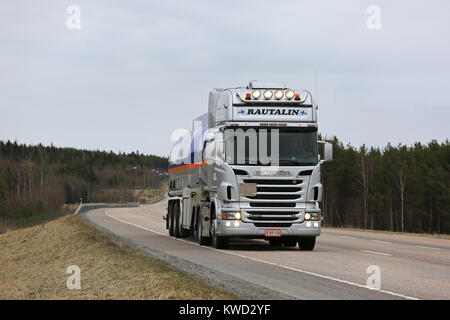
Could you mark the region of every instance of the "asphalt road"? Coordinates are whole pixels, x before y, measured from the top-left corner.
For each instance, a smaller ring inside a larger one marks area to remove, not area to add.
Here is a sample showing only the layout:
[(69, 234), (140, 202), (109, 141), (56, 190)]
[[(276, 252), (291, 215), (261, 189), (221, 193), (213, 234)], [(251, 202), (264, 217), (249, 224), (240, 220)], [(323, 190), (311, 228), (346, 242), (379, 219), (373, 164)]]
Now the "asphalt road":
[[(162, 218), (168, 203), (164, 200), (157, 203), (136, 208), (114, 208), (93, 210), (83, 214), (88, 221), (113, 238), (123, 241), (154, 256), (165, 260), (183, 270), (205, 279), (214, 285), (228, 289), (246, 299), (450, 299), (450, 240), (424, 237), (353, 231), (324, 228), (322, 234), (317, 240), (315, 250), (311, 252), (300, 251), (296, 248), (270, 248), (265, 240), (245, 240), (237, 239), (231, 242), (228, 250), (218, 250), (208, 246), (200, 246), (190, 238), (178, 239), (169, 236)], [(370, 289), (367, 285), (367, 279), (373, 274), (367, 271), (369, 266), (378, 266), (380, 273), (380, 290)]]

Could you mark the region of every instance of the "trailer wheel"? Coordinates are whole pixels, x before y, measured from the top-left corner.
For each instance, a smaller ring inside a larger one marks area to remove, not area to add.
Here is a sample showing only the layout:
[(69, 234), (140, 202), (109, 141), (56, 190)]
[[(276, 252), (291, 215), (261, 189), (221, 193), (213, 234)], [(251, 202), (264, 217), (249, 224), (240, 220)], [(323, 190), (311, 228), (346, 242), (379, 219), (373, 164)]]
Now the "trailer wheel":
[(174, 227), (173, 210), (173, 202), (170, 202), (169, 204), (167, 220), (168, 220), (168, 226), (169, 234), (170, 236), (174, 236)]
[(174, 234), (176, 238), (180, 238), (181, 237), (180, 232), (180, 206), (178, 200), (174, 205), (173, 215), (174, 217)]
[(307, 251), (311, 251), (314, 249), (316, 240), (316, 237), (301, 237), (298, 242), (300, 250)]
[(182, 215), (180, 206), (178, 203), (178, 215), (177, 219), (178, 223), (178, 237), (181, 238), (186, 238), (189, 234), (190, 230), (186, 229), (183, 228), (181, 221), (181, 217)]
[(202, 217), (200, 213), (201, 212), (198, 212), (197, 217), (197, 226), (196, 230), (197, 234), (197, 240), (200, 245), (209, 245), (210, 241), (209, 242), (209, 238), (205, 237), (202, 236)]
[(194, 240), (198, 240), (198, 234), (199, 236), (198, 227), (199, 229), (198, 217), (200, 213), (199, 212), (199, 207), (195, 206), (193, 209), (193, 213), (192, 220), (193, 218), (192, 227), (192, 233)]

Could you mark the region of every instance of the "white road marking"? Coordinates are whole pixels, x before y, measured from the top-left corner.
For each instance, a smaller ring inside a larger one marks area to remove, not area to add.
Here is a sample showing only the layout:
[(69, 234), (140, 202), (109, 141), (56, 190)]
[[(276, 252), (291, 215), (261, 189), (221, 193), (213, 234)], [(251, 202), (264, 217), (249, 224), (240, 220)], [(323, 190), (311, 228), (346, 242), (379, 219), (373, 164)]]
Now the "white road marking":
[(360, 250), (367, 253), (371, 253), (380, 255), (389, 256), (393, 256), (390, 254), (382, 253), (374, 251), (364, 250)]
[(341, 235), (338, 236), (344, 238), (352, 239), (356, 240), (357, 238), (349, 236)]
[(371, 240), (374, 242), (388, 244), (392, 244), (392, 242), (379, 240)]
[(440, 248), (433, 247), (423, 246), (417, 245), (414, 247), (421, 248), (430, 249), (435, 250), (439, 250)]
[(374, 289), (365, 285), (360, 284), (353, 282), (319, 274), (303, 270), (282, 265), (268, 261), (259, 259), (244, 255), (228, 251), (217, 249), (212, 247), (202, 246), (197, 243), (178, 238), (171, 237), (167, 233), (163, 233), (150, 229), (113, 217), (108, 214), (108, 210), (105, 210), (105, 215), (113, 219), (118, 221), (153, 233), (167, 237), (171, 239), (179, 241), (193, 245), (203, 248), (220, 252), (226, 254), (237, 256), (246, 259), (279, 267), (285, 269), (314, 276), (321, 278), (338, 282), (370, 290), (375, 290), (387, 294), (411, 300), (420, 300), (417, 298), (385, 290), (380, 290)]

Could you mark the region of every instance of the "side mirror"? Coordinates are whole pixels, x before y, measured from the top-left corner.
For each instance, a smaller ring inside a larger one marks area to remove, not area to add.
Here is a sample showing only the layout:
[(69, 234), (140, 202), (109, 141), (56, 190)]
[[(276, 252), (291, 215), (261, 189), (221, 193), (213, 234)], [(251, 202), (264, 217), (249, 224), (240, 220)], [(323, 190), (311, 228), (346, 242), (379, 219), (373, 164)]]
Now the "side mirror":
[(324, 145), (324, 160), (327, 161), (332, 161), (333, 159), (333, 145), (331, 143), (327, 142)]

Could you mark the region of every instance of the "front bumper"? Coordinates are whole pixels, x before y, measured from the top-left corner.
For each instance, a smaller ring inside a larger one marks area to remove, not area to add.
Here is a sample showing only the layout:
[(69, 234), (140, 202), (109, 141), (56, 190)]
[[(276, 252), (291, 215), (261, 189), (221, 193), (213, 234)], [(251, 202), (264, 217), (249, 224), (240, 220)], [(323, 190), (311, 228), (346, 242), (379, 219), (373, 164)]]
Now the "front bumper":
[[(246, 223), (239, 220), (239, 225), (237, 228), (234, 224), (235, 220), (218, 220), (217, 222), (216, 231), (219, 236), (226, 237), (234, 237), (257, 238), (265, 238), (265, 229), (280, 229), (282, 232), (282, 237), (286, 236), (289, 237), (314, 236), (319, 236), (321, 233), (321, 221), (305, 221), (301, 223), (295, 223), (288, 227), (257, 227), (252, 223)], [(227, 226), (227, 222), (230, 222), (230, 226)], [(308, 222), (312, 225), (307, 226)]]

